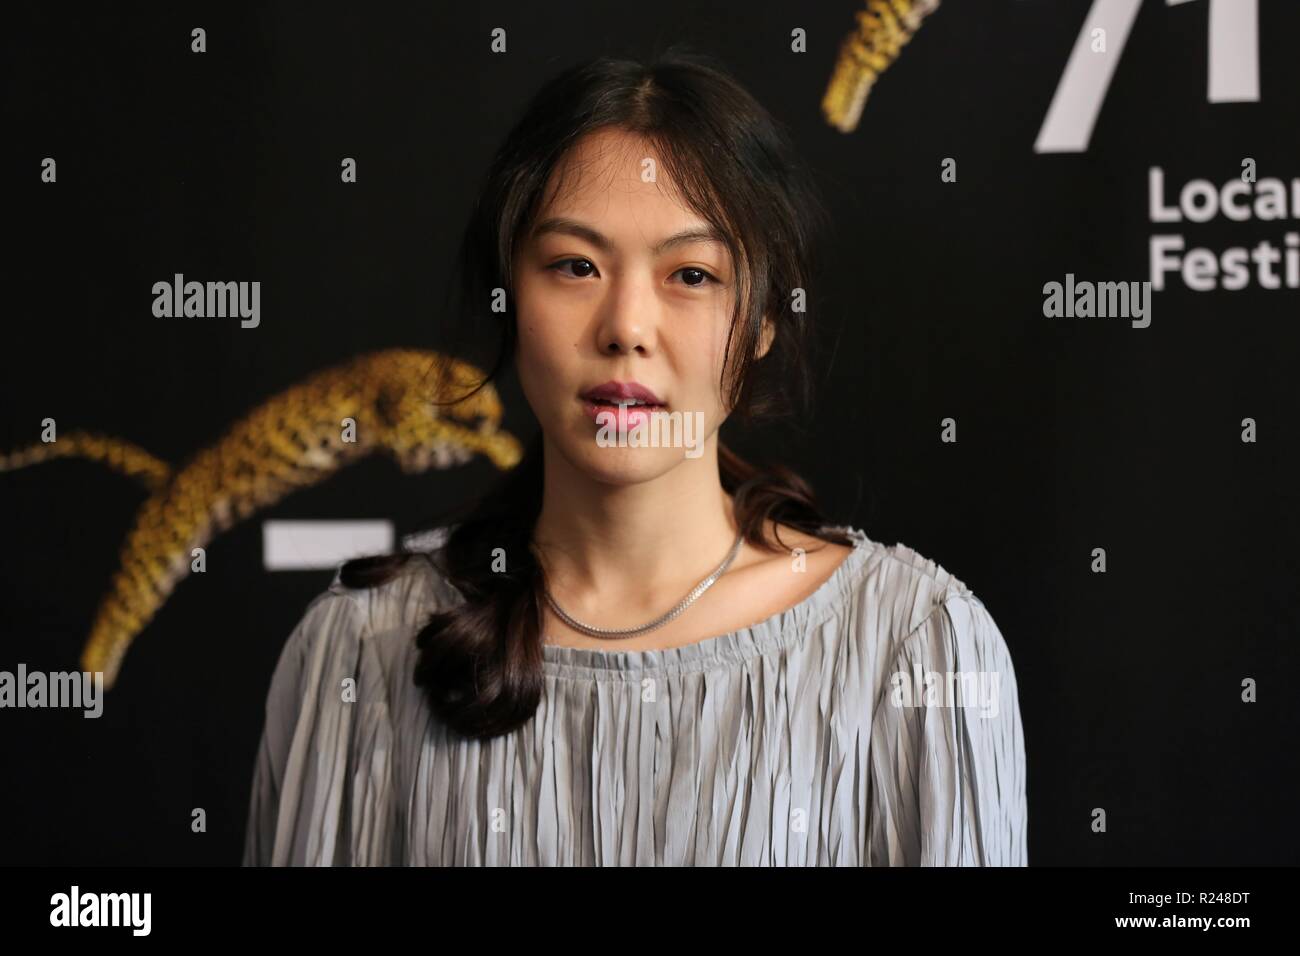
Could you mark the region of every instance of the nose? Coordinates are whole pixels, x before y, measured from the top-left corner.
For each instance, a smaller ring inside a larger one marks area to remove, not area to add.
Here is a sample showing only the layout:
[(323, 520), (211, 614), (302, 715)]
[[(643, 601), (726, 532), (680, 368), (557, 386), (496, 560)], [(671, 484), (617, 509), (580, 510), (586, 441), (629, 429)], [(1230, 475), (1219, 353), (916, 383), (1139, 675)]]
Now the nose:
[(600, 317), (596, 327), (597, 347), (602, 354), (612, 355), (633, 354), (650, 355), (654, 353), (657, 341), (658, 304), (648, 277), (625, 274), (610, 282), (606, 299), (601, 304)]

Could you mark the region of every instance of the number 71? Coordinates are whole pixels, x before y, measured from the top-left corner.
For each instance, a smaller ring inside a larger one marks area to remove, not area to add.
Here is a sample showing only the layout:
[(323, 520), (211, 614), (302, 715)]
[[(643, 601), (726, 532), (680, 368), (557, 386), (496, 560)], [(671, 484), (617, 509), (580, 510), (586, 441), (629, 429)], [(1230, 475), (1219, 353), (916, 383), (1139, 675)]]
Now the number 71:
[[(1079, 34), (1036, 141), (1035, 152), (1081, 152), (1087, 149), (1093, 128), (1142, 0), (1094, 0)], [(1259, 95), (1258, 42), (1258, 0), (1209, 0), (1209, 67), (1208, 102), (1258, 102)], [(1178, 5), (1191, 0), (1166, 0), (1167, 5)]]

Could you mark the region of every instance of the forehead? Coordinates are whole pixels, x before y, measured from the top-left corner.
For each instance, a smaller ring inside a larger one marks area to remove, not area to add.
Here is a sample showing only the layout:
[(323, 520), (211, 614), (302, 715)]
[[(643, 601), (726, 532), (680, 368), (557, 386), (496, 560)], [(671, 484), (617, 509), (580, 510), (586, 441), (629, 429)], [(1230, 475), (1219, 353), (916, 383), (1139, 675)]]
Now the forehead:
[(685, 202), (650, 139), (624, 130), (608, 129), (588, 134), (574, 145), (551, 172), (535, 222), (554, 217), (570, 217), (595, 224), (637, 220), (649, 234), (666, 229), (676, 230), (688, 227), (707, 228), (707, 222)]

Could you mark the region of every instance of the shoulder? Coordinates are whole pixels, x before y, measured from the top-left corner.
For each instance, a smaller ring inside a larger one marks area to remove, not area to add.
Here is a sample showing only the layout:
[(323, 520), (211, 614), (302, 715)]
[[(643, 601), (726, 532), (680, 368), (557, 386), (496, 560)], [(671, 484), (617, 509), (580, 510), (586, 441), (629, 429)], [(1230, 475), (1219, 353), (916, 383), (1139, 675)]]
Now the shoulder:
[(935, 560), (900, 542), (889, 546), (877, 545), (872, 573), (867, 576), (867, 584), (880, 602), (891, 609), (896, 628), (903, 636), (913, 631), (950, 603), (978, 599), (964, 581)]
[(404, 684), (403, 677), (412, 666), (415, 636), (433, 612), (448, 601), (451, 586), (437, 568), (433, 553), (408, 540), (405, 544), (410, 553), (385, 581), (366, 587), (349, 587), (342, 582), (342, 564), (336, 569), (332, 582), (307, 605), (283, 647), (273, 680), (274, 695), (300, 699), (311, 692), (311, 686), (326, 686), (351, 676), (358, 684), (374, 682), (373, 690), (383, 690), (385, 699)]
[(342, 608), (360, 625), (363, 638), (386, 633), (422, 620), (448, 599), (451, 586), (440, 571), (434, 551), (408, 550), (383, 581), (369, 585), (348, 585), (343, 582), (343, 566), (339, 567), (329, 587), (314, 602), (327, 607), (334, 606)]
[(982, 656), (1006, 651), (1002, 636), (982, 599), (959, 577), (934, 559), (900, 542), (888, 545), (871, 540), (861, 529), (844, 528), (855, 540), (855, 550), (846, 563), (855, 568), (848, 586), (859, 613), (870, 624), (878, 658), (891, 659), (908, 643), (917, 644), (950, 636), (958, 638), (958, 643), (977, 645)]
[[(847, 544), (836, 543), (794, 527), (768, 519), (764, 527), (764, 537), (774, 549), (776, 557), (770, 552), (759, 552), (761, 559), (784, 564), (789, 554), (803, 553), (811, 571), (815, 570), (814, 565), (823, 566), (828, 569), (838, 567), (854, 550), (852, 540)], [(833, 530), (844, 532), (845, 528), (837, 528)]]

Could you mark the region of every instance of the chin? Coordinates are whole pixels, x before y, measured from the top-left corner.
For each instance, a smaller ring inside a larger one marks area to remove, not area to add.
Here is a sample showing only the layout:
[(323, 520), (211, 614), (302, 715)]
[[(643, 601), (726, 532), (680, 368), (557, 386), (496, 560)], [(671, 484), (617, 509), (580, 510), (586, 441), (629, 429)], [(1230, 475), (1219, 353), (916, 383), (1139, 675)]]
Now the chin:
[(584, 437), (570, 444), (565, 453), (574, 467), (594, 480), (609, 484), (628, 485), (644, 482), (661, 476), (685, 460), (680, 449), (645, 447), (599, 447), (592, 435)]

